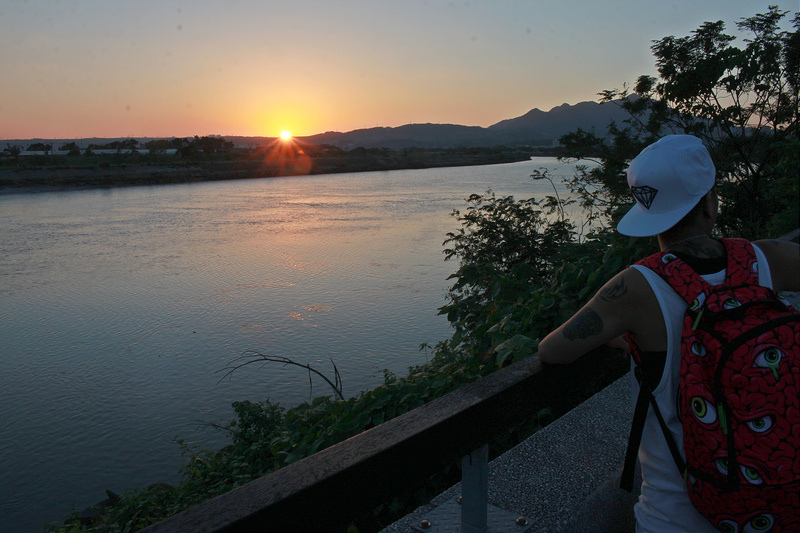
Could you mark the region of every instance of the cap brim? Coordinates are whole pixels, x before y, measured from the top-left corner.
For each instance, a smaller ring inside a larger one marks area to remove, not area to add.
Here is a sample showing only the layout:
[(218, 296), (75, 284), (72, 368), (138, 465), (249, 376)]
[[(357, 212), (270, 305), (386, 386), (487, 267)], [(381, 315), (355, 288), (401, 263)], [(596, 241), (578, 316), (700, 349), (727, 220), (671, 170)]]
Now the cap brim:
[(674, 210), (657, 214), (650, 213), (639, 204), (635, 204), (623, 217), (619, 222), (617, 226), (617, 231), (624, 235), (636, 237), (643, 237), (657, 235), (671, 228), (681, 220), (685, 215), (689, 213), (696, 204), (696, 202), (692, 202), (687, 206), (683, 206)]

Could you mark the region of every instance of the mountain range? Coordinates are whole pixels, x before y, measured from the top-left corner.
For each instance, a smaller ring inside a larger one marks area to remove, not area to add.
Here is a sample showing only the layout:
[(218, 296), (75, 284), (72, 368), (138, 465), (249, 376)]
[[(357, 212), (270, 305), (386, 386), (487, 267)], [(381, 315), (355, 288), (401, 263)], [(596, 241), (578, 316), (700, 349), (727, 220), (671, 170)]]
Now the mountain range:
[(301, 138), (309, 143), (334, 145), (346, 149), (358, 147), (370, 148), (381, 147), (396, 149), (415, 147), (424, 148), (485, 147), (511, 145), (551, 146), (563, 135), (581, 128), (586, 131), (595, 131), (602, 136), (611, 121), (622, 122), (628, 115), (615, 102), (601, 103), (586, 101), (574, 105), (564, 104), (545, 111), (536, 108), (519, 117), (501, 121), (488, 127), (466, 126), (450, 124), (410, 124), (392, 128), (380, 127), (354, 130), (346, 133), (328, 132)]
[[(360, 147), (400, 149), (413, 147), (424, 148), (488, 147), (501, 146), (553, 146), (560, 137), (579, 128), (602, 135), (611, 121), (621, 122), (628, 116), (616, 102), (601, 103), (586, 101), (573, 105), (563, 104), (546, 111), (535, 108), (519, 117), (503, 120), (487, 127), (457, 125), (453, 124), (409, 124), (397, 127), (379, 127), (355, 130), (347, 132), (329, 132), (297, 138), (303, 141), (317, 145), (331, 145), (347, 150)], [(90, 139), (35, 139), (2, 141), (9, 144), (26, 146), (32, 142), (52, 142), (55, 147), (65, 142), (78, 141), (81, 147), (90, 143), (103, 144), (125, 138), (94, 138)], [(273, 138), (224, 135), (225, 139), (239, 146), (258, 146), (273, 142)], [(136, 138), (142, 143), (154, 138)]]

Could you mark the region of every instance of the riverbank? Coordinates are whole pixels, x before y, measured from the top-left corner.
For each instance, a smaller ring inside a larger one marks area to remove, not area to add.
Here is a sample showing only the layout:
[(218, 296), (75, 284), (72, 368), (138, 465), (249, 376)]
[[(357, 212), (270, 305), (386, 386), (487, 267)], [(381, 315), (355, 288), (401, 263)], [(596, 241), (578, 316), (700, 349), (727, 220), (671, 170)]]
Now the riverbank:
[(531, 158), (530, 152), (517, 150), (471, 150), (411, 151), (407, 152), (355, 150), (347, 153), (306, 155), (289, 159), (257, 158), (206, 161), (173, 159), (151, 160), (128, 153), (91, 166), (80, 166), (80, 160), (62, 157), (47, 165), (27, 166), (23, 164), (13, 168), (0, 168), (0, 194), (46, 192), (72, 189), (172, 184), (239, 179), (248, 179), (287, 176), (396, 170), (485, 165), (525, 161)]

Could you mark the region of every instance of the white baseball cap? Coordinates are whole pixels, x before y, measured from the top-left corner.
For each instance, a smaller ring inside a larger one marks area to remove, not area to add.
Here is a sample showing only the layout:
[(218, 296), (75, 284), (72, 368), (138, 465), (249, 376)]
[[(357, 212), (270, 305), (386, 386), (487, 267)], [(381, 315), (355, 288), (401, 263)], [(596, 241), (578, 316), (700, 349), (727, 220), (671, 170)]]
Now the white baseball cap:
[(689, 135), (668, 135), (645, 148), (630, 164), (627, 171), (627, 180), (637, 204), (617, 224), (617, 230), (624, 235), (645, 237), (659, 234), (669, 229), (681, 220), (713, 186), (715, 181), (715, 168), (707, 150), (699, 138)]

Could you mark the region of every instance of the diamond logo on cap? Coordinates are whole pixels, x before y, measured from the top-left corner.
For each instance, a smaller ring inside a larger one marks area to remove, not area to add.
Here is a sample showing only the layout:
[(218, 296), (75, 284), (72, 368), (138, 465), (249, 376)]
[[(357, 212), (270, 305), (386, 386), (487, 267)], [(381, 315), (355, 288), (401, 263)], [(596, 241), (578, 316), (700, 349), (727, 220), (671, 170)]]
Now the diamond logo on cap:
[(649, 186), (632, 186), (631, 189), (633, 195), (637, 201), (643, 205), (646, 209), (650, 208), (658, 192), (658, 190)]

